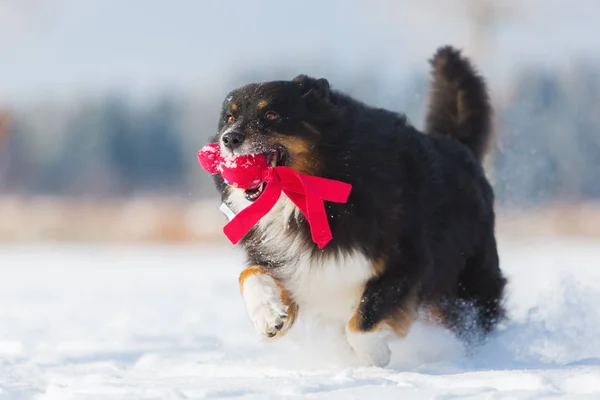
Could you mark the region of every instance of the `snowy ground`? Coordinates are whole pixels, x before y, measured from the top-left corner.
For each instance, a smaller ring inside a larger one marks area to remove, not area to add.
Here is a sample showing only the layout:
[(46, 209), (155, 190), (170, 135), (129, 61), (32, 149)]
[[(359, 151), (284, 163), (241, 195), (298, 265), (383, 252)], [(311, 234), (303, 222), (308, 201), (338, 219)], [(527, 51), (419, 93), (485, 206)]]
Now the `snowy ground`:
[(226, 398), (267, 399), (271, 398), (398, 399), (600, 398), (600, 242), (556, 240), (512, 243), (501, 241), (503, 267), (511, 279), (509, 307), (513, 320), (476, 354), (466, 358), (458, 342), (446, 331), (417, 324), (407, 339), (394, 344), (393, 364), (388, 368), (353, 368), (337, 364), (327, 350), (327, 335), (300, 324), (295, 334), (309, 333), (296, 344), (291, 336), (274, 343), (259, 342), (246, 316), (236, 284), (242, 256), (229, 247), (212, 249), (152, 246), (123, 248), (68, 245), (0, 246), (0, 399), (169, 399)]

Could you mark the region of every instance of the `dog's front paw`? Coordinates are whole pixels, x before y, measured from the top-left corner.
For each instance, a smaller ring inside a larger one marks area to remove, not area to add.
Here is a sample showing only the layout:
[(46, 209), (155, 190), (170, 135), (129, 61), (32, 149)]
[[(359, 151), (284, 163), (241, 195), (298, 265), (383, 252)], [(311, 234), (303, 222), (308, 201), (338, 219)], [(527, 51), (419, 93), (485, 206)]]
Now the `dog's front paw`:
[(276, 298), (273, 298), (268, 301), (258, 305), (253, 310), (249, 310), (250, 317), (258, 334), (264, 337), (271, 338), (284, 333), (283, 328), (285, 327), (288, 316), (288, 307), (283, 304)]
[(284, 299), (290, 296), (284, 296), (283, 289), (273, 277), (265, 273), (258, 272), (244, 277), (242, 284), (242, 293), (247, 309), (248, 313), (256, 331), (261, 336), (267, 338), (271, 338), (282, 335), (292, 324), (295, 311), (294, 306), (286, 303)]

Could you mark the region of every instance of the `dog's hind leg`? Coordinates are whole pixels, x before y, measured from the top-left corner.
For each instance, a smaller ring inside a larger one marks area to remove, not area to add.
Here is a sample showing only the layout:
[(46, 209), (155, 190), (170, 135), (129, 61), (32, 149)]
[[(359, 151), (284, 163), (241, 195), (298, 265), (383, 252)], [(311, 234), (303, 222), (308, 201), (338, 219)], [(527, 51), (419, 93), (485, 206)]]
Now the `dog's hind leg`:
[(486, 337), (505, 316), (503, 301), (504, 289), (507, 282), (499, 267), (499, 259), (495, 239), (492, 235), (475, 255), (469, 258), (464, 269), (459, 278), (456, 294), (457, 298), (442, 304), (440, 308), (442, 312), (445, 325), (456, 333), (459, 338), (469, 344), (476, 344)]

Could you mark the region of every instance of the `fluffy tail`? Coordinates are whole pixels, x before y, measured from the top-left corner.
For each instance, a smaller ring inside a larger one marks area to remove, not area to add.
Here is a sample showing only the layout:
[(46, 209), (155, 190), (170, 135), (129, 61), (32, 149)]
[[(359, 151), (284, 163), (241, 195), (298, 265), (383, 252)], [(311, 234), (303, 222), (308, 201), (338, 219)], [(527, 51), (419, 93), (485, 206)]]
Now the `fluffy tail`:
[(450, 46), (440, 47), (430, 62), (432, 67), (432, 77), (428, 113), (426, 119), (426, 132), (446, 135), (454, 138), (470, 149), (477, 159), (481, 161), (485, 153), (491, 133), (491, 126), (492, 110), (490, 105), (485, 82), (471, 64), (469, 60), (461, 55), (460, 51)]

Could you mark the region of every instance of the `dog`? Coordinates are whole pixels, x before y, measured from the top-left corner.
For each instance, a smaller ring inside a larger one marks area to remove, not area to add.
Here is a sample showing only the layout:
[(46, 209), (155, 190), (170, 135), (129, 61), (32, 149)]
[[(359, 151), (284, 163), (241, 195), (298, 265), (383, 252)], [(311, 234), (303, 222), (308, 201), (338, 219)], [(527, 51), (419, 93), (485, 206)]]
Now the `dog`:
[[(460, 50), (447, 46), (439, 48), (430, 61), (432, 78), (424, 133), (412, 127), (403, 114), (369, 106), (331, 87), (327, 79), (300, 75), (290, 81), (275, 81), (248, 84), (229, 93), (223, 103), (217, 133), (211, 140), (220, 143), (223, 154), (236, 155), (263, 153), (277, 166), (286, 165), (301, 173), (343, 181), (353, 185), (347, 204), (326, 203), (326, 211), (334, 238), (321, 250), (312, 242), (309, 225), (299, 210), (283, 193), (274, 208), (238, 243), (246, 252), (246, 265), (239, 278), (240, 290), (255, 331), (264, 338), (277, 338), (285, 334), (299, 317), (317, 317), (336, 326), (345, 346), (365, 365), (386, 366), (390, 360), (390, 348), (380, 332), (391, 332), (401, 338), (408, 333), (413, 322), (421, 315), (450, 329), (468, 343), (485, 338), (506, 317), (503, 303), (506, 280), (500, 268), (495, 235), (494, 193), (481, 165), (491, 133), (492, 110), (484, 80)], [(224, 203), (235, 214), (259, 198), (266, 184), (250, 191), (228, 186), (218, 174), (214, 180)]]

